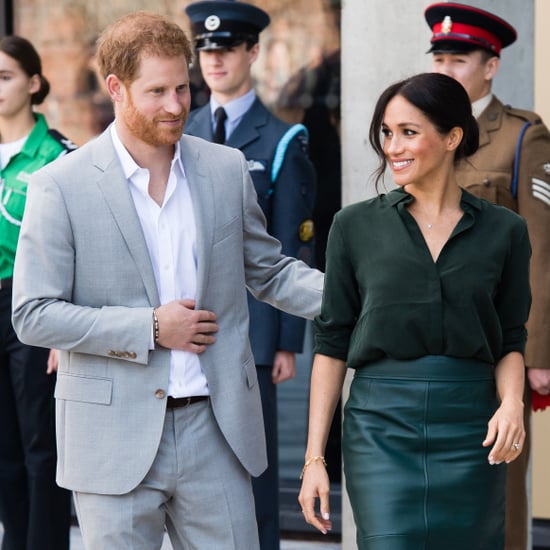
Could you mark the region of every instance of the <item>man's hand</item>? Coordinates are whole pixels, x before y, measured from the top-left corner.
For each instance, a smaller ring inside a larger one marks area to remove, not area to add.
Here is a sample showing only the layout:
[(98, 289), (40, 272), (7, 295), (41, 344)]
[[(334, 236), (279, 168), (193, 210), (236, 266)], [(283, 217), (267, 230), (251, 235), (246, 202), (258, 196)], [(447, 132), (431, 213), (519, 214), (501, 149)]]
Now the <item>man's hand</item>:
[(52, 374), (58, 371), (58, 350), (56, 349), (51, 349), (49, 355), (47, 363), (47, 374)]
[(296, 374), (296, 368), (295, 353), (287, 351), (280, 350), (276, 352), (273, 363), (272, 378), (272, 382), (275, 384), (294, 378)]
[(550, 369), (534, 368), (527, 368), (527, 374), (528, 378), (531, 389), (536, 391), (542, 395), (550, 395)]
[(159, 325), (158, 345), (170, 349), (178, 349), (199, 354), (205, 351), (207, 347), (215, 342), (215, 333), (219, 330), (216, 321), (216, 315), (212, 312), (205, 310), (194, 310), (195, 304), (194, 300), (175, 300), (157, 308), (156, 313)]

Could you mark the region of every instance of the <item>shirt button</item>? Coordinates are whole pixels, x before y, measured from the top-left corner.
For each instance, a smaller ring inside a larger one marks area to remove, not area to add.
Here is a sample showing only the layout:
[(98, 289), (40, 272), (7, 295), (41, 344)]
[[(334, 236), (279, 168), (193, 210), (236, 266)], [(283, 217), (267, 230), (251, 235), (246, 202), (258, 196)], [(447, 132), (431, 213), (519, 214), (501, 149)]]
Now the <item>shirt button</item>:
[(165, 391), (161, 389), (157, 389), (154, 394), (156, 398), (160, 399), (164, 399), (166, 395)]

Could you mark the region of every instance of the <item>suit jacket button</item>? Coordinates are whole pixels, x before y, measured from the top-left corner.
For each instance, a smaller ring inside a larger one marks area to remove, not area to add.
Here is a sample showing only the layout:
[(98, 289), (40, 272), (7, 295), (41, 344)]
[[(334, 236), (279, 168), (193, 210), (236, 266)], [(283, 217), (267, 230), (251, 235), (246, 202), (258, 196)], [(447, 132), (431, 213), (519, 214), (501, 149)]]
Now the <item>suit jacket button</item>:
[(156, 398), (160, 399), (164, 399), (166, 395), (165, 391), (161, 389), (157, 389), (154, 394)]

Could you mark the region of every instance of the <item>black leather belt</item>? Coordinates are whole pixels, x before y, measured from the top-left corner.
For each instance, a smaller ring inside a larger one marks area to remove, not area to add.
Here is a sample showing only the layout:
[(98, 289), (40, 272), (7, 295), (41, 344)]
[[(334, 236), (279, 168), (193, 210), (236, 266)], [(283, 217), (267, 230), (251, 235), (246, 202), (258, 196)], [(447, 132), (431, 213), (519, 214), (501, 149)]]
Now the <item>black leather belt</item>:
[(167, 408), (177, 408), (186, 407), (192, 404), (196, 403), (200, 401), (208, 400), (208, 396), (202, 395), (204, 396), (198, 396), (175, 398), (169, 395), (167, 398), (167, 405), (166, 403)]
[(10, 277), (8, 278), (4, 278), (0, 279), (0, 290), (7, 289), (11, 289), (12, 287), (12, 278)]

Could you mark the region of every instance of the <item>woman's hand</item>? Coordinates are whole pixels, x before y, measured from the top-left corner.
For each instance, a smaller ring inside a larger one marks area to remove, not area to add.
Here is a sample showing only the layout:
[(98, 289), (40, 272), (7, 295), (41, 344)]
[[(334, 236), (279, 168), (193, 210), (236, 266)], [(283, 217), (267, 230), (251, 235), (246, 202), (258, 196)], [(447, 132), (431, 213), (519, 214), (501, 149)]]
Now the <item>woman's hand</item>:
[[(302, 484), (298, 499), (302, 508), (302, 512), (307, 523), (312, 525), (324, 534), (332, 529), (332, 523), (330, 519), (330, 512), (329, 499), (330, 485), (327, 472), (322, 460), (314, 460), (307, 465), (303, 473)], [(319, 503), (320, 513), (315, 512), (316, 498), (321, 502)]]
[(488, 429), (486, 437), (483, 443), (484, 448), (492, 445), (488, 458), (489, 464), (499, 464), (503, 462), (509, 463), (516, 459), (522, 451), (525, 439), (525, 431), (523, 421), (523, 402), (520, 400), (514, 400), (510, 399), (502, 402), (500, 406), (488, 423)]

